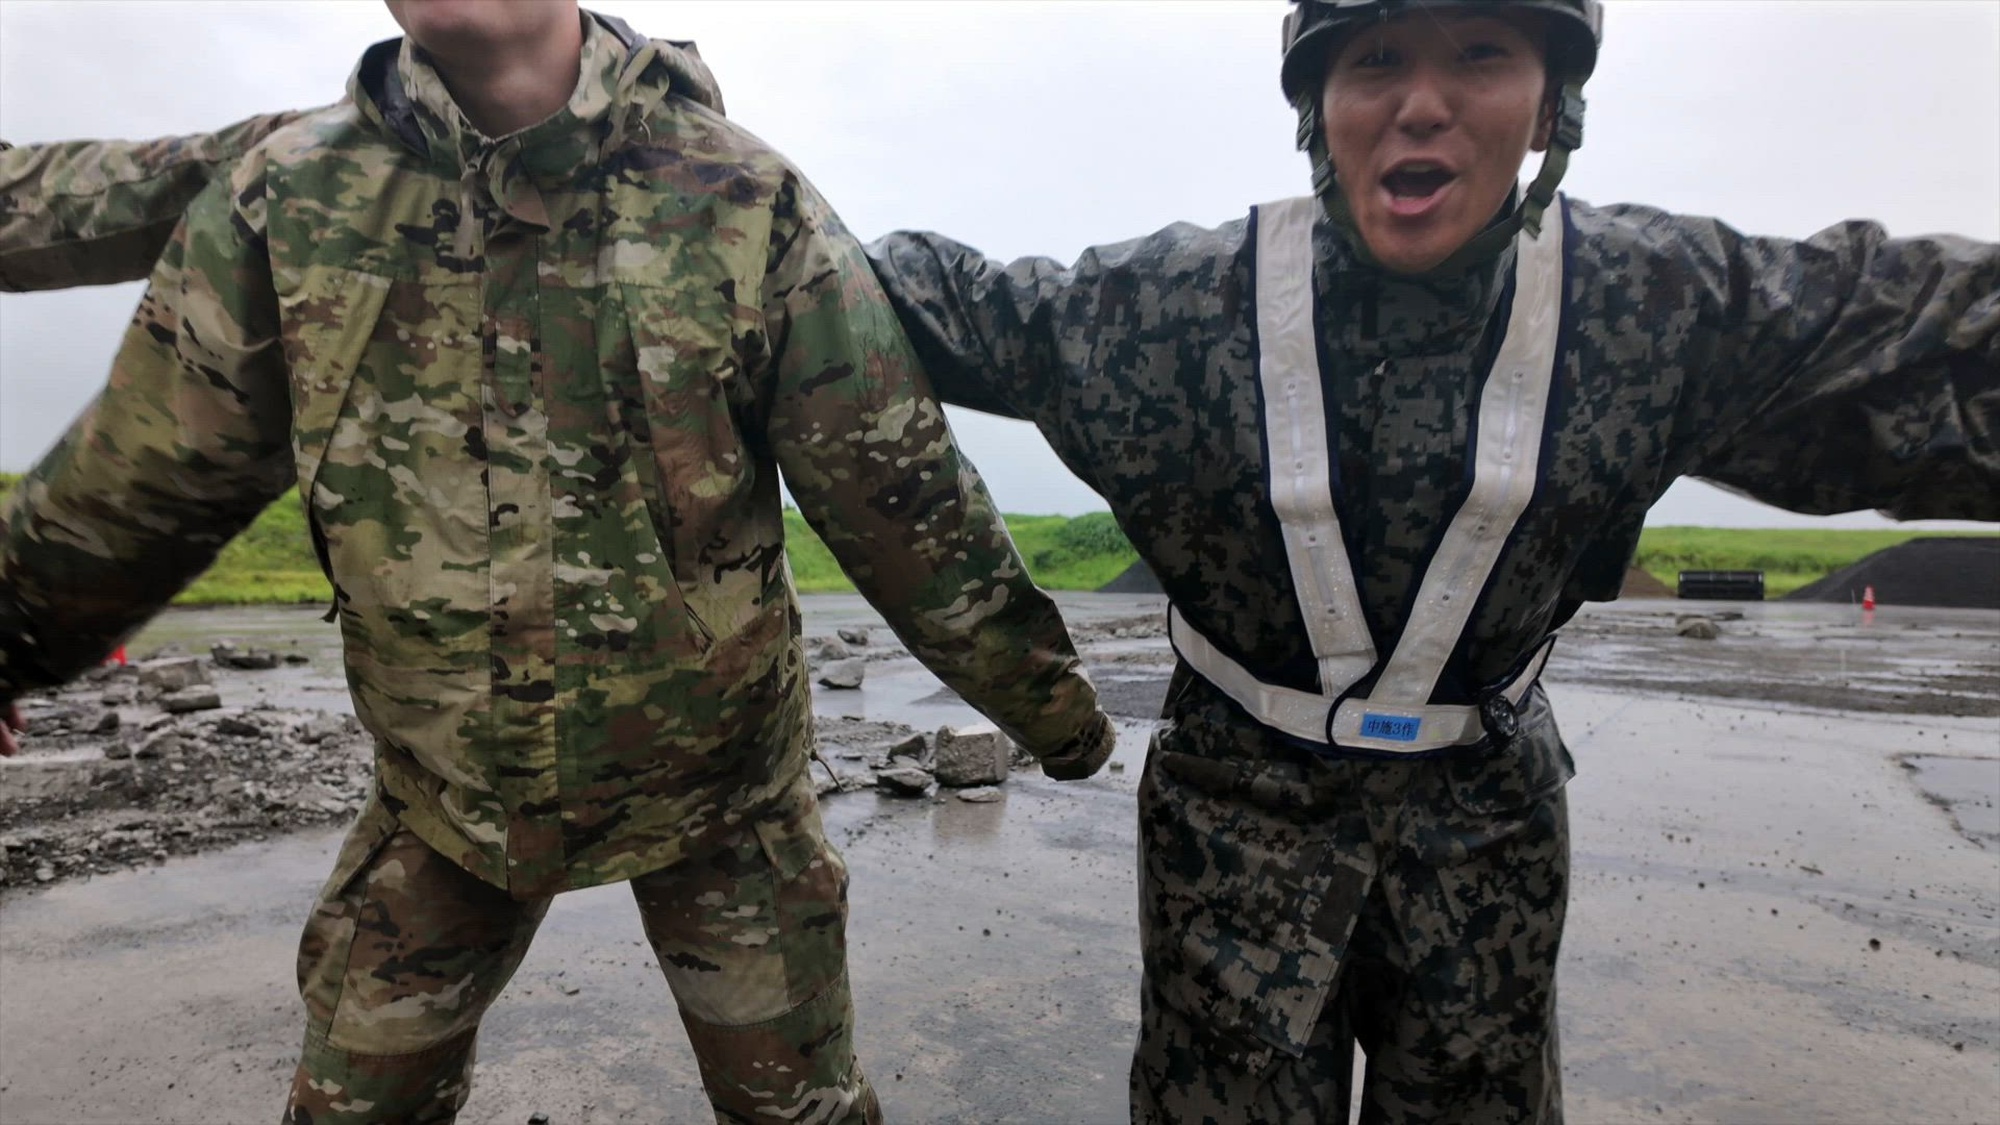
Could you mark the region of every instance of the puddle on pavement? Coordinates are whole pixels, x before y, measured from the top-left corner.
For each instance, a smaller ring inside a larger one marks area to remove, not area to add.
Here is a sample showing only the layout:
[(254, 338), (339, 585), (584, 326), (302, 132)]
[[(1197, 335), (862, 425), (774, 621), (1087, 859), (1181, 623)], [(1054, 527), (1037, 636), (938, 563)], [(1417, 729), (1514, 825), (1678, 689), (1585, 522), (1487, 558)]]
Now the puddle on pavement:
[(2000, 759), (1908, 754), (1899, 757), (1899, 761), (1914, 774), (1914, 780), (1927, 799), (1949, 813), (1961, 834), (1983, 847), (2000, 849)]

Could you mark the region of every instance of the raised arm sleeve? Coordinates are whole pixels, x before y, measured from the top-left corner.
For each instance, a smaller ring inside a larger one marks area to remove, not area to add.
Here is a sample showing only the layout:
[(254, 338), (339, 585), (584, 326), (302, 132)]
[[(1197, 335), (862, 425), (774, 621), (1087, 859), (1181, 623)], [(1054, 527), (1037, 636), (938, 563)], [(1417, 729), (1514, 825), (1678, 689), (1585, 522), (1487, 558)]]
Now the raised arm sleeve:
[(142, 280), (148, 276), (188, 205), (210, 180), (222, 174), (254, 144), (298, 115), (285, 113), (250, 118), (214, 133), (139, 141), (87, 141), (15, 146), (0, 143), (0, 292), (24, 292)]
[(1892, 239), (1875, 223), (1855, 222), (1833, 227), (1805, 241), (1745, 237), (1712, 220), (1678, 219), (1678, 240), (1691, 254), (1702, 310), (1693, 341), (1698, 354), (1676, 424), (1684, 471), (1792, 510), (1821, 514), (1873, 507), (1897, 518), (2000, 519), (2000, 247), (1952, 237)]
[(265, 247), (257, 178), (240, 169), (235, 183), (219, 181), (200, 194), (169, 242), (116, 358), (108, 385), (15, 489), (0, 520), (0, 702), (28, 689), (59, 684), (93, 665), (211, 563), (218, 550), (293, 482), (286, 375), (276, 338), (276, 310)]
[(935, 233), (895, 232), (868, 245), (866, 252), (894, 310), (901, 319), (920, 361), (943, 399), (950, 404), (1047, 425), (1059, 414), (1062, 360), (1057, 343), (1057, 304), (1073, 277), (1060, 264), (1045, 258), (1028, 258), (1009, 266), (984, 257), (976, 250)]
[(794, 181), (779, 201), (764, 309), (776, 386), (767, 431), (798, 506), (856, 585), (916, 656), (954, 690), (1039, 758), (1075, 753), (1079, 740), (1103, 742), (1108, 734), (1096, 712), (1096, 698), (1053, 603), (1031, 580), (976, 470), (958, 454), (945, 417), (858, 245), (806, 183)]

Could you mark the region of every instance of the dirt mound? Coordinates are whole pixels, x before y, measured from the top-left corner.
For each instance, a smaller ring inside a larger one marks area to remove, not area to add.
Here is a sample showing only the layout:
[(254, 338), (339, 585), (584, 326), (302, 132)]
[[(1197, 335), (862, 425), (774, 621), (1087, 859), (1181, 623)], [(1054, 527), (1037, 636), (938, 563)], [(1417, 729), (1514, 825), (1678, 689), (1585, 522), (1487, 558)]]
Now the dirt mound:
[(1134, 563), (1114, 579), (1098, 588), (1098, 592), (1126, 594), (1160, 594), (1164, 592), (1156, 576), (1142, 559)]
[(1619, 596), (1620, 599), (1650, 598), (1673, 598), (1677, 596), (1673, 589), (1640, 567), (1632, 566), (1626, 573)]
[(1787, 596), (1787, 600), (1859, 603), (1866, 588), (1872, 586), (1879, 604), (1966, 608), (2000, 609), (2000, 537), (1942, 537), (1910, 540), (1871, 555)]

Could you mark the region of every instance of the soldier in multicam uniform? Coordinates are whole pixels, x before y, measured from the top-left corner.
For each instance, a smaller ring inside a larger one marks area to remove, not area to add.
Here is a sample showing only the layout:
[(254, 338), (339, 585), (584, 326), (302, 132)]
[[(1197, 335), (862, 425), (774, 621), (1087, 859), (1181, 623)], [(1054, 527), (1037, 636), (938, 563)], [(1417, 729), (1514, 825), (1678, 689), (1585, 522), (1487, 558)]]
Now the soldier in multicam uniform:
[[(2000, 519), (2000, 249), (1953, 238), (1889, 239), (1877, 225), (1851, 222), (1802, 242), (1744, 236), (1713, 220), (1561, 199), (1554, 188), (1581, 135), (1582, 86), (1595, 63), (1601, 14), (1596, 0), (1301, 0), (1286, 23), (1282, 88), (1298, 110), (1317, 198), (1268, 205), (1214, 231), (1176, 225), (1146, 239), (1088, 251), (1073, 268), (1037, 258), (1002, 266), (936, 235), (893, 234), (869, 253), (945, 400), (1035, 421), (1070, 467), (1104, 496), (1173, 599), (1172, 638), (1182, 658), (1140, 792), (1145, 977), (1132, 1113), (1143, 1122), (1346, 1121), (1354, 1044), (1367, 1052), (1364, 1121), (1552, 1122), (1561, 1118), (1554, 975), (1569, 880), (1564, 784), (1574, 770), (1537, 677), (1555, 630), (1588, 601), (1616, 598), (1647, 509), (1679, 475), (1704, 475), (1795, 510)], [(162, 215), (171, 197), (139, 183), (126, 212)], [(1547, 149), (1542, 173), (1514, 193), (1529, 149)]]
[[(823, 836), (807, 768), (812, 716), (798, 610), (784, 554), (778, 472), (844, 567), (915, 654), (1063, 778), (1090, 775), (1110, 751), (1111, 733), (1052, 603), (1031, 583), (981, 482), (955, 450), (944, 417), (856, 243), (797, 170), (723, 116), (714, 81), (689, 46), (647, 40), (566, 0), (464, 6), (390, 1), (408, 36), (368, 50), (341, 105), (223, 137), (120, 150), (62, 147), (5, 154), (8, 203), (0, 259), (15, 286), (113, 279), (91, 263), (152, 256), (168, 226), (114, 205), (126, 190), (158, 203), (242, 152), (174, 230), (103, 393), (17, 488), (0, 539), (0, 703), (84, 671), (194, 576), (267, 504), (297, 484), (334, 594), (355, 710), (377, 743), (378, 783), (307, 923), (298, 968), (310, 1021), (286, 1120), (306, 1123), (450, 1121), (465, 1101), (479, 1020), (519, 962), (555, 893), (629, 880), (720, 1120), (879, 1121), (877, 1099), (854, 1059), (844, 943), (846, 867)], [(554, 96), (538, 108), (495, 96), (485, 77), (529, 59)], [(34, 187), (65, 168), (80, 171), (76, 192)]]

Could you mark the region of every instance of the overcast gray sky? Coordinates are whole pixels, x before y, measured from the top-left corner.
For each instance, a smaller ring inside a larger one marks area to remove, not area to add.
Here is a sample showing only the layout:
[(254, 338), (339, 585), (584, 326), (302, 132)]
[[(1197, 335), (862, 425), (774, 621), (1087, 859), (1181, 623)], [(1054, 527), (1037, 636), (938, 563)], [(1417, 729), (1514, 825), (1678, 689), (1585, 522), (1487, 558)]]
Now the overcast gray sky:
[[(1308, 187), (1305, 160), (1291, 149), (1293, 120), (1277, 91), (1279, 0), (1200, 2), (734, 2), (602, 0), (595, 5), (653, 36), (697, 40), (723, 87), (731, 115), (799, 163), (864, 239), (901, 226), (940, 230), (1000, 257), (1046, 253), (1069, 261), (1086, 245), (1137, 236), (1179, 219), (1211, 224)], [(1800, 236), (1849, 217), (1877, 218), (1899, 235), (1943, 231), (2000, 240), (2000, 1), (1611, 0), (1601, 63), (1589, 87), (1587, 138), (1564, 188), (1595, 203), (1632, 201), (1721, 217), (1752, 233)], [(141, 137), (209, 129), (257, 111), (333, 101), (364, 46), (397, 33), (384, 8), (370, 0), (141, 0), (0, 0), (0, 136), (17, 143), (91, 136)], [(133, 285), (57, 294), (0, 296), (0, 469), (22, 470), (48, 446), (99, 385), (140, 290)], [(1103, 508), (1025, 425), (954, 412), (959, 436), (1006, 511), (1075, 513)], [(1888, 526), (1872, 513), (1808, 520), (1684, 481), (1655, 510), (1652, 522), (1744, 526)]]

